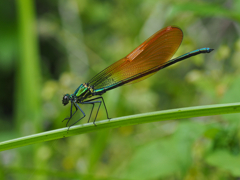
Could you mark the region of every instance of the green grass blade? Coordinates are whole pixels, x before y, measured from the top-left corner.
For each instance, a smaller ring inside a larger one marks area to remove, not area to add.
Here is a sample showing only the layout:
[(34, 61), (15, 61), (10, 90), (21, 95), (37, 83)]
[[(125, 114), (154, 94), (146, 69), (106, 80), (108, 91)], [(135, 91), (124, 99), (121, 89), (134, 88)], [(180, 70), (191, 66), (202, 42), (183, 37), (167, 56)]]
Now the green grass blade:
[(41, 98), (40, 94), (41, 84), (40, 80), (41, 78), (39, 58), (38, 45), (35, 15), (35, 8), (34, 1), (30, 0), (18, 0), (16, 4), (18, 12), (19, 34), (19, 51), (20, 49), (19, 59), (17, 62), (16, 83), (15, 96), (16, 102), (15, 107), (15, 111), (17, 126), (21, 131), (20, 125), (24, 124), (24, 122), (28, 120), (28, 123), (32, 125), (36, 131), (41, 129), (40, 122), (41, 124), (41, 119), (39, 115), (41, 110), (40, 106), (41, 102)]
[(58, 139), (90, 132), (100, 130), (112, 128), (116, 128), (124, 126), (134, 125), (152, 122), (168, 120), (179, 119), (191, 118), (196, 117), (217, 115), (224, 114), (236, 113), (240, 113), (240, 103), (231, 103), (229, 104), (223, 104), (202, 106), (183, 108), (154, 112), (135, 115), (122, 117), (118, 118), (114, 118), (110, 120), (104, 120), (96, 122), (97, 127), (92, 124), (94, 123), (88, 123), (71, 127), (68, 132), (68, 128), (63, 128), (46, 132), (41, 133), (23, 137), (3, 142), (0, 143), (0, 151), (2, 151), (19, 147), (37, 143), (51, 140)]

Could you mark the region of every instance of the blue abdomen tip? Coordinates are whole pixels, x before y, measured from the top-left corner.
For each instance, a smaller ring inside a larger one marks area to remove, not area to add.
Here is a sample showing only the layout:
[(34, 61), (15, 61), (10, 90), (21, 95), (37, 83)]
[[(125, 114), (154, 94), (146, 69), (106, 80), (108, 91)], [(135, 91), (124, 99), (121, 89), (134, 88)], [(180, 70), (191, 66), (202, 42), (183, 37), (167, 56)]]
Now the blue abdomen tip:
[(208, 53), (209, 53), (215, 49), (210, 48), (206, 48)]

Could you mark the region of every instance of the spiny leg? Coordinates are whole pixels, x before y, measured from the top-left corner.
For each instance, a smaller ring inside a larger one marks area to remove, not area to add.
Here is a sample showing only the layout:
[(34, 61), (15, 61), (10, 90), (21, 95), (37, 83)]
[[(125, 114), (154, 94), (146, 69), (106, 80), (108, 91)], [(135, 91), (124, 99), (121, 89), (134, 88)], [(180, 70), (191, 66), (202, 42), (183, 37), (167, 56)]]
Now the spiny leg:
[(75, 111), (72, 115), (72, 105), (73, 103), (71, 101), (71, 108), (70, 113), (70, 117), (65, 118), (62, 122), (66, 120), (68, 120), (67, 125), (68, 123), (73, 116), (77, 111), (78, 110), (76, 106), (75, 105), (74, 103), (75, 108), (77, 109)]
[(92, 107), (88, 121), (88, 124), (91, 118), (92, 113), (94, 108), (94, 103), (92, 102), (91, 101), (95, 99), (97, 98), (95, 98), (93, 99), (82, 102), (78, 102), (81, 104), (92, 104), (93, 106)]
[[(94, 108), (95, 102), (91, 102), (94, 100), (99, 99), (99, 97), (98, 97), (96, 98), (95, 98), (82, 102), (82, 104), (92, 104), (93, 106), (92, 107), (88, 121), (88, 124), (91, 118), (92, 113)], [(94, 122), (94, 124), (95, 124), (95, 123)]]
[(94, 103), (85, 103), (88, 104), (92, 104), (93, 105), (91, 110), (90, 115), (88, 120), (88, 124), (91, 118), (92, 113), (94, 108)]
[[(75, 108), (76, 107), (82, 112), (83, 116), (84, 117), (82, 117), (78, 120), (69, 126), (68, 131), (70, 128), (70, 127), (74, 125), (86, 116), (82, 109), (77, 105), (79, 104), (74, 103)], [(68, 126), (68, 122), (69, 122), (68, 120), (67, 124)]]
[[(97, 103), (99, 103), (99, 105), (95, 118), (93, 122), (94, 125), (96, 126), (95, 122), (100, 108), (102, 101), (91, 101), (97, 99), (98, 99), (100, 98), (95, 98), (81, 103), (82, 104), (93, 104), (93, 106), (94, 108), (94, 104)], [(93, 110), (93, 109), (92, 107), (92, 111)], [(91, 110), (91, 114), (92, 112)], [(90, 119), (89, 118), (89, 120), (90, 120)], [(88, 122), (89, 122), (89, 121), (88, 120)]]
[[(72, 116), (69, 117), (71, 118), (66, 118), (63, 120), (67, 119), (65, 120), (69, 119), (68, 120), (66, 124), (66, 128), (68, 125), (68, 124), (73, 116), (77, 111), (78, 109), (74, 103), (73, 104), (76, 109), (74, 113), (73, 112)], [(72, 111), (71, 110), (71, 112), (72, 112)]]
[(102, 96), (98, 97), (101, 98), (105, 108), (108, 120), (109, 119), (112, 119), (110, 118), (109, 117), (108, 112), (103, 98)]
[[(93, 101), (93, 103), (90, 99), (89, 101), (81, 102), (81, 104), (92, 104), (93, 105), (91, 111), (88, 121), (88, 124), (91, 118), (92, 112), (94, 108), (94, 104), (99, 101)], [(94, 125), (96, 125), (95, 122)]]
[(90, 103), (93, 105), (91, 110), (90, 115), (88, 120), (88, 124), (91, 118), (92, 112), (94, 108), (94, 103)]
[[(107, 116), (108, 119), (110, 119), (112, 118), (109, 118), (108, 113), (104, 100), (102, 96), (95, 98), (85, 101), (83, 102), (93, 102), (93, 103), (87, 103), (89, 104), (93, 104), (93, 106), (94, 108), (94, 103), (99, 102), (100, 101), (95, 101), (95, 102), (92, 100), (102, 99), (102, 101), (104, 105)], [(92, 109), (93, 111), (93, 107)], [(91, 112), (92, 114), (92, 111)], [(91, 114), (90, 115), (91, 117)], [(89, 119), (90, 119), (90, 118), (89, 117)]]
[(96, 125), (95, 122), (100, 108), (102, 101), (96, 101), (94, 102), (97, 103), (99, 102), (99, 106), (94, 120), (93, 123), (95, 125)]

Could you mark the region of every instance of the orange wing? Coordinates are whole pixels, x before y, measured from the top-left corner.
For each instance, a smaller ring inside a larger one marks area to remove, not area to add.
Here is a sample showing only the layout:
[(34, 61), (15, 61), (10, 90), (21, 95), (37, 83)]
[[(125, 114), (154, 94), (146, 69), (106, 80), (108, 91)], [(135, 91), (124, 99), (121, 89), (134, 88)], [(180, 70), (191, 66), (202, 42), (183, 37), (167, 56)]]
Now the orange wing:
[[(147, 70), (158, 67), (162, 65), (172, 58), (175, 53), (179, 47), (181, 43), (183, 38), (183, 34), (181, 28), (169, 26), (160, 30), (153, 35), (144, 42), (133, 51), (124, 58), (121, 59), (108, 67), (99, 73), (89, 81), (89, 85), (94, 87), (94, 89), (98, 89), (113, 85), (119, 82), (130, 78), (147, 71)], [(147, 78), (156, 72), (137, 79), (135, 77), (133, 81), (126, 83), (128, 84), (137, 82)]]

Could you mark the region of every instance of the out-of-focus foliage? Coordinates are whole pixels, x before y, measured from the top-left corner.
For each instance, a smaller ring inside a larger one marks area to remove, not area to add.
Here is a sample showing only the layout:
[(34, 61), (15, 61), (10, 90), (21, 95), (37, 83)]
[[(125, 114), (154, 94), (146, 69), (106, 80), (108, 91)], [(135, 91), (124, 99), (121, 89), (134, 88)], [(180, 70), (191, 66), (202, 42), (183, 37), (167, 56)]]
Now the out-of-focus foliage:
[[(240, 76), (240, 24), (240, 2), (236, 0), (224, 1), (202, 1), (153, 0), (147, 1), (139, 0), (117, 1), (73, 0), (40, 1), (22, 0), (24, 6), (22, 10), (19, 1), (1, 1), (0, 11), (0, 80), (1, 84), (0, 95), (1, 104), (0, 109), (0, 141), (7, 140), (25, 135), (64, 127), (63, 119), (69, 115), (70, 106), (63, 107), (61, 102), (63, 94), (73, 92), (82, 83), (86, 82), (97, 73), (119, 59), (125, 56), (141, 43), (155, 32), (168, 25), (175, 25), (181, 27), (185, 35), (181, 46), (175, 56), (203, 47), (210, 47), (216, 49), (212, 53), (197, 56), (163, 70), (150, 78), (136, 84), (126, 86), (107, 92), (104, 96), (110, 116), (114, 117), (173, 108), (222, 103), (239, 102)], [(239, 114), (199, 118), (146, 124), (96, 132), (6, 151), (0, 153), (0, 179), (139, 179), (235, 179), (240, 176), (240, 137)], [(28, 27), (29, 34), (22, 33), (24, 22), (28, 23), (27, 19), (32, 19), (34, 23)], [(105, 111), (101, 108), (97, 119), (106, 119)], [(86, 105), (81, 108), (89, 114), (91, 107)], [(77, 112), (73, 121), (81, 116)], [(41, 104), (32, 106), (32, 102)], [(35, 35), (35, 39), (28, 39)], [(39, 70), (40, 77), (36, 77)], [(86, 122), (88, 117), (81, 121)], [(29, 58), (24, 58), (24, 54)]]

